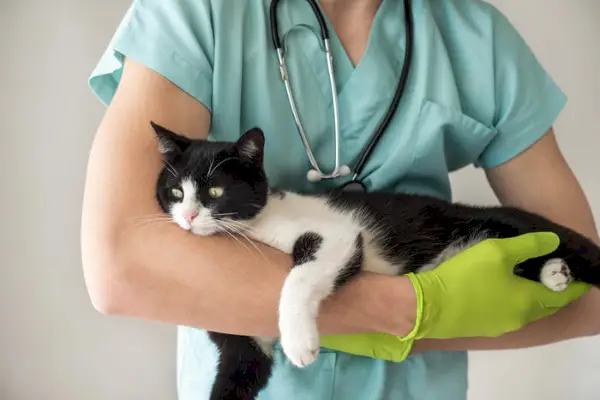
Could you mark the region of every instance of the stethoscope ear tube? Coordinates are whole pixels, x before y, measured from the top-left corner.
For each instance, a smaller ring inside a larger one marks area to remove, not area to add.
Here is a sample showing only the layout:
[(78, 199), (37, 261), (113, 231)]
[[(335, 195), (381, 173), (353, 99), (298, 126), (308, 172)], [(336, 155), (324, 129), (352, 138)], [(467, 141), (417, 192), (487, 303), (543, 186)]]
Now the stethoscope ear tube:
[[(280, 0), (272, 0), (270, 7), (271, 33), (273, 44), (276, 50), (282, 48), (279, 34), (277, 14), (277, 8)], [(307, 1), (312, 9), (313, 13), (317, 19), (320, 28), (321, 38), (324, 41), (329, 39), (329, 32), (324, 18), (315, 0), (307, 0)]]
[(314, 14), (318, 21), (320, 28), (321, 34), (322, 41), (329, 40), (329, 32), (324, 18), (315, 0), (307, 0), (312, 9)]
[(277, 7), (280, 0), (272, 0), (270, 7), (271, 35), (274, 47), (277, 51), (281, 49), (281, 41), (280, 41), (278, 25), (277, 20)]

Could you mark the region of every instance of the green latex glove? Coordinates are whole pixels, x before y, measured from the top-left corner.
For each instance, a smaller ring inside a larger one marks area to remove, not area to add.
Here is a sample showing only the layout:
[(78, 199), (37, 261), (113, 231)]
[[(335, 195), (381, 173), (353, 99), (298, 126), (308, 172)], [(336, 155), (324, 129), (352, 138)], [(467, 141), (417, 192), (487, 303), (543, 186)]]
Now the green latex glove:
[(508, 239), (488, 239), (464, 251), (430, 271), (408, 275), (414, 287), (417, 298), (417, 316), (415, 326), (411, 333), (404, 338), (381, 333), (353, 335), (326, 336), (321, 339), (321, 345), (331, 349), (398, 362), (404, 360), (410, 352), (414, 340), (424, 338), (494, 337), (517, 330), (529, 323), (552, 314), (586, 292), (591, 286), (578, 282), (570, 283), (568, 289), (562, 292), (555, 292), (538, 283), (516, 276), (513, 272), (515, 266), (527, 259), (549, 254), (559, 246), (559, 239), (554, 233), (532, 233)]

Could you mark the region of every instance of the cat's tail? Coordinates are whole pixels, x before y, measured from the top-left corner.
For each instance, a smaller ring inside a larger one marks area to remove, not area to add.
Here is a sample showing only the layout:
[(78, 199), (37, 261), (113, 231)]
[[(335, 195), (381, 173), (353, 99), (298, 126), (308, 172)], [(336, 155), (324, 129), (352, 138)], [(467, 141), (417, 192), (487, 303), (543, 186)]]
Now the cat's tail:
[(600, 288), (600, 248), (596, 247), (582, 249), (576, 254), (571, 256), (567, 256), (565, 260), (571, 272), (572, 278), (577, 281), (581, 281), (595, 286)]
[[(563, 271), (568, 274), (570, 280), (585, 282), (600, 288), (600, 246), (592, 241), (577, 234), (576, 238), (571, 235), (565, 241), (563, 238), (563, 243), (556, 252), (563, 265), (561, 266)], [(555, 265), (555, 271), (559, 266)], [(553, 261), (549, 260), (547, 265)], [(547, 267), (547, 272), (551, 272)]]

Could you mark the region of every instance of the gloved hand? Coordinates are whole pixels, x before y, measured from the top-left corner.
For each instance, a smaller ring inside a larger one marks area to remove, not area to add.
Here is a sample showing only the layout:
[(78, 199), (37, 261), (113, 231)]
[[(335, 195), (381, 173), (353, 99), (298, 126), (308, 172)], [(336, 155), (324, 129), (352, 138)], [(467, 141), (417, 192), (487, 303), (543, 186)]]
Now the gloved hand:
[(488, 239), (464, 251), (430, 271), (408, 275), (415, 289), (417, 300), (417, 316), (415, 326), (411, 333), (404, 338), (382, 333), (370, 334), (327, 336), (321, 338), (321, 346), (336, 350), (398, 362), (404, 360), (410, 352), (414, 340), (424, 338), (493, 337), (517, 330), (528, 323), (552, 314), (586, 292), (591, 286), (578, 282), (572, 282), (564, 292), (555, 292), (540, 284), (515, 275), (513, 271), (516, 265), (527, 259), (549, 254), (559, 246), (559, 239), (554, 233), (532, 233), (508, 239)]

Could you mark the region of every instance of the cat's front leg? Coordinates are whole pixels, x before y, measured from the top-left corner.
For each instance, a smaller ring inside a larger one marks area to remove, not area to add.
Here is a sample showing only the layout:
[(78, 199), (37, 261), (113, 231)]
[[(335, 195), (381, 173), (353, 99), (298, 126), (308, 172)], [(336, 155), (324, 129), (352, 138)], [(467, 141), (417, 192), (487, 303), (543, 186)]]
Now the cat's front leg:
[(327, 239), (316, 233), (310, 232), (302, 235), (296, 242), (292, 251), (294, 266), (284, 283), (280, 300), (279, 313), (279, 327), (283, 351), (293, 364), (299, 367), (304, 367), (312, 363), (318, 356), (320, 345), (319, 334), (317, 326), (317, 317), (320, 303), (340, 285), (359, 272), (362, 265), (363, 251), (361, 234), (349, 232), (343, 238)]

